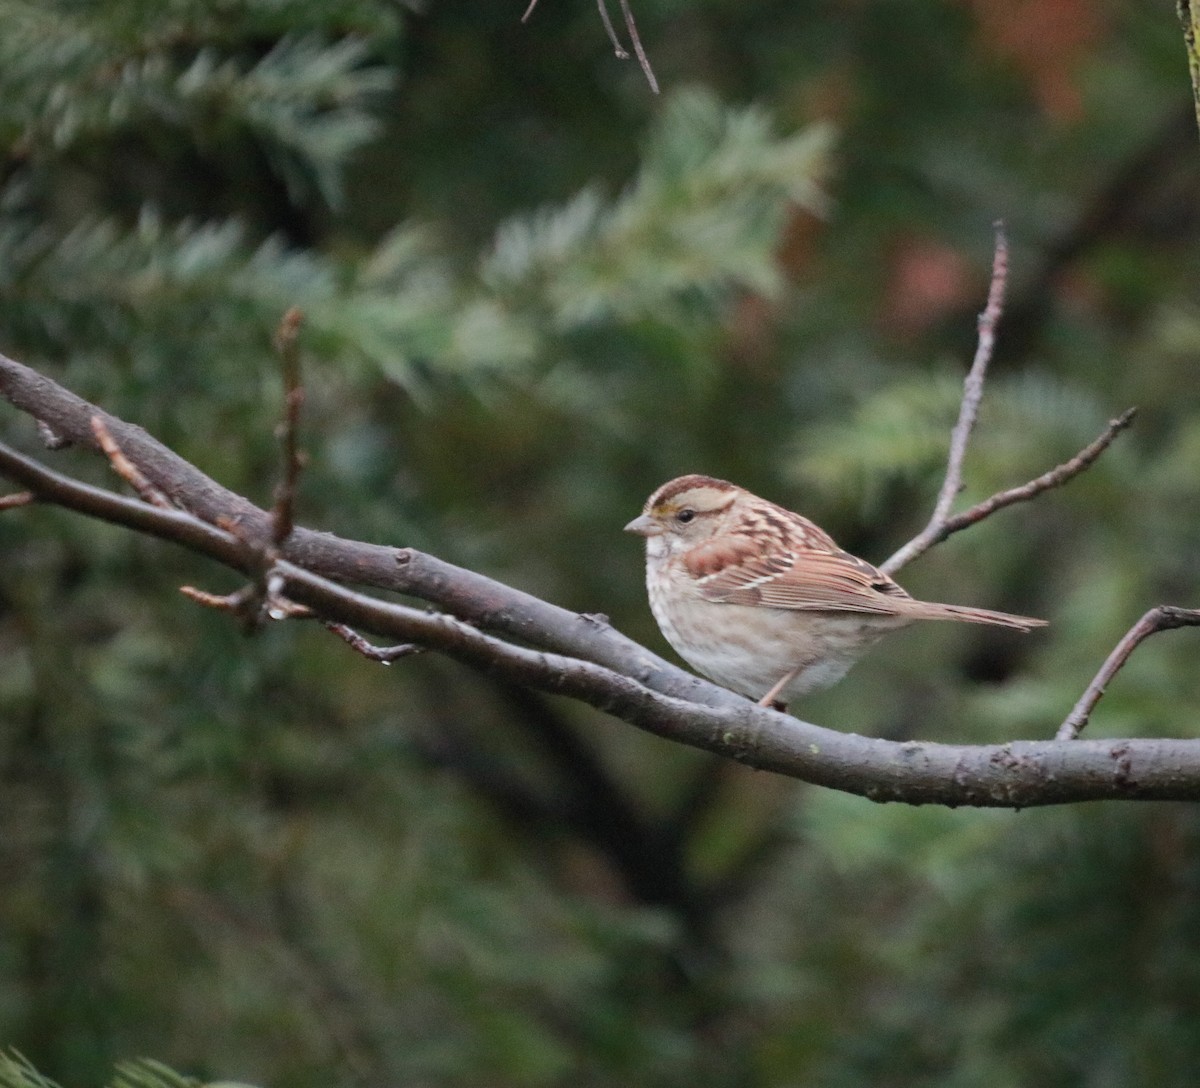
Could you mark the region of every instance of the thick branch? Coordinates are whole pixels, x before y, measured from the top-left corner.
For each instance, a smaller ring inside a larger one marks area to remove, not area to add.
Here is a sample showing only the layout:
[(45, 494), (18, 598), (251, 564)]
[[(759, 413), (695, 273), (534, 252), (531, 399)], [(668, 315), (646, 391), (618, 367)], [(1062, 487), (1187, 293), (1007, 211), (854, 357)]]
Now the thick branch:
[[(708, 705), (665, 695), (633, 677), (596, 663), (507, 643), (453, 617), (372, 599), (284, 560), (276, 567), (287, 595), (326, 619), (406, 642), (415, 642), (514, 683), (576, 698), (662, 737), (734, 758), (752, 766), (883, 801), (1000, 807), (1022, 807), (1105, 798), (1200, 800), (1200, 741), (1154, 740), (1016, 742), (995, 747), (892, 742), (836, 732), (760, 707), (693, 677), (692, 688)], [(41, 499), (180, 543), (244, 573), (253, 570), (257, 557), (243, 539), (180, 511), (158, 508), (70, 480), (0, 444), (0, 472), (20, 481)], [(494, 610), (516, 616), (522, 595), (493, 582)], [(342, 548), (375, 550), (342, 541)], [(660, 676), (652, 665), (643, 670), (648, 677)]]
[[(737, 706), (741, 698), (685, 672), (593, 617), (573, 613), (497, 581), (415, 550), (352, 541), (297, 526), (280, 550), (283, 557), (315, 573), (337, 581), (393, 591), (426, 600), (486, 630), (612, 667), (667, 695), (712, 705)], [(246, 537), (267, 544), (272, 537), (272, 514), (225, 488), (138, 427), (110, 415), (37, 372), (0, 354), (0, 394), (69, 443), (100, 452), (90, 420), (98, 415), (120, 448), (148, 480), (204, 523), (181, 531), (197, 538), (187, 546), (214, 544), (212, 526), (223, 520), (235, 523)], [(54, 502), (63, 484), (73, 482), (8, 449), (0, 467), (13, 480), (41, 480), (48, 491), (38, 493)], [(152, 534), (178, 539), (149, 525), (138, 511), (123, 512), (135, 521), (115, 521)], [(91, 501), (103, 505), (102, 497), (127, 502), (97, 488)], [(105, 517), (99, 510), (74, 507), (94, 516)], [(247, 573), (249, 569), (230, 561), (230, 565)]]
[[(284, 557), (274, 569), (288, 597), (308, 606), (323, 619), (436, 650), (514, 683), (577, 698), (660, 736), (741, 760), (752, 766), (882, 800), (1017, 807), (1110, 797), (1200, 799), (1200, 741), (1023, 742), (1000, 746), (904, 744), (837, 733), (751, 705), (740, 697), (674, 668), (594, 618), (572, 614), (492, 580), (418, 553), (353, 542), (299, 528), (284, 542)], [(97, 450), (97, 434), (107, 435), (149, 482), (185, 510), (158, 507), (80, 483), (0, 444), (0, 472), (24, 485), (37, 498), (181, 544), (244, 574), (255, 575), (273, 528), (271, 515), (223, 488), (138, 428), (108, 415), (22, 365), (0, 356), (0, 392), (62, 438)], [(412, 593), (454, 611), (461, 619), (376, 600), (332, 582), (325, 576)], [(517, 646), (486, 632), (492, 631), (543, 647)]]

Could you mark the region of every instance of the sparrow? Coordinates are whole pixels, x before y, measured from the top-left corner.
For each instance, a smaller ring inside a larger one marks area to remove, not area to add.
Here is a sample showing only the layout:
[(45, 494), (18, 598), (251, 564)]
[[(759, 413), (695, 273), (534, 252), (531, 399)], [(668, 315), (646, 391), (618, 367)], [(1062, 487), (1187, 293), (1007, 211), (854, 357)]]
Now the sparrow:
[(860, 655), (883, 635), (919, 620), (943, 620), (992, 625), (1027, 631), (1046, 625), (1043, 620), (979, 608), (915, 600), (895, 581), (868, 562), (841, 549), (829, 535), (806, 518), (722, 479), (688, 474), (663, 484), (647, 500), (641, 513), (624, 528), (646, 539), (646, 581), (651, 610), (665, 638), (688, 664), (717, 683), (767, 705), (783, 707), (793, 697), (834, 684), (844, 676)]

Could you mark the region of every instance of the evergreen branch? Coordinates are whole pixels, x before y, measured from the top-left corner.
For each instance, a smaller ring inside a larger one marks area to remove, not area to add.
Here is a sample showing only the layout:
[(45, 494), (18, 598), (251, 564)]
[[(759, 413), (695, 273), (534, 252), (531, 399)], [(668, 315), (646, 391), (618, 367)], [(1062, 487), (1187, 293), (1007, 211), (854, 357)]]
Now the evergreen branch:
[(341, 171), (348, 155), (377, 133), (376, 109), (381, 96), (393, 86), (393, 75), (386, 66), (371, 62), (363, 39), (347, 35), (331, 40), (325, 32), (294, 25), (261, 57), (249, 26), (241, 27), (248, 40), (228, 40), (225, 31), (197, 8), (181, 20), (174, 4), (160, 25), (137, 25), (124, 34), (111, 17), (94, 15), (86, 7), (45, 11), (42, 5), (0, 0), (0, 15), (7, 31), (0, 39), (0, 133), (6, 130), (26, 155), (57, 153), (87, 137), (110, 136), (149, 124), (177, 129), (202, 144), (211, 139), (214, 119), (219, 117), (223, 135), (240, 129), (255, 139), (291, 190), (312, 184), (331, 204), (339, 198)]
[[(137, 360), (203, 361), (206, 372), (262, 357), (263, 335), (289, 305), (305, 314), (306, 342), (332, 363), (377, 369), (415, 395), (424, 393), (427, 374), (502, 380), (563, 359), (565, 337), (594, 333), (596, 322), (644, 323), (677, 334), (707, 336), (727, 300), (742, 291), (778, 292), (777, 228), (791, 201), (819, 207), (819, 177), (827, 156), (829, 131), (820, 127), (780, 139), (760, 111), (727, 109), (709, 95), (691, 92), (673, 96), (655, 127), (641, 170), (630, 188), (612, 200), (589, 189), (561, 206), (506, 221), (474, 271), (453, 264), (430, 232), (414, 226), (400, 227), (363, 261), (293, 249), (277, 236), (258, 241), (238, 221), (170, 222), (148, 209), (131, 228), (112, 219), (85, 218), (63, 233), (47, 228), (32, 213), (0, 217), (0, 265), (7, 269), (4, 291), (43, 352), (49, 343), (66, 354), (80, 341)], [(207, 331), (202, 348), (194, 333), (201, 323)], [(696, 322), (697, 299), (708, 320)], [(214, 375), (211, 385), (233, 389)]]

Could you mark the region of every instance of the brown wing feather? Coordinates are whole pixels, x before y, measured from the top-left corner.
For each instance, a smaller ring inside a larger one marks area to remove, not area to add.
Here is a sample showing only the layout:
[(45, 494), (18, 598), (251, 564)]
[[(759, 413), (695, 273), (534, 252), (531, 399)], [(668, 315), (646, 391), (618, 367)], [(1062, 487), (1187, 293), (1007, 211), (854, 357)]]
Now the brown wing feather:
[(745, 514), (751, 522), (746, 531), (726, 533), (693, 549), (684, 559), (690, 572), (699, 582), (702, 595), (712, 601), (794, 610), (847, 611), (889, 615), (901, 614), (910, 596), (898, 585), (867, 562), (841, 550), (829, 535), (802, 516), (765, 502)]
[(902, 603), (911, 600), (904, 590), (868, 563), (842, 552), (815, 551), (805, 552), (799, 563), (795, 552), (750, 556), (700, 576), (702, 594), (706, 599), (727, 603), (762, 606), (793, 610), (825, 610), (897, 615), (906, 611)]

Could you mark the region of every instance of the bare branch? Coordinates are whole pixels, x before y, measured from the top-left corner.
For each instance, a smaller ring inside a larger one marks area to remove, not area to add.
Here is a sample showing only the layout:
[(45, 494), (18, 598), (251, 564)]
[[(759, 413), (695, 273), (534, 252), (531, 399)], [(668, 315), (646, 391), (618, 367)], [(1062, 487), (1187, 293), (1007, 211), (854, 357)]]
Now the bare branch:
[(991, 284), (987, 304), (979, 319), (979, 339), (974, 361), (965, 381), (959, 416), (952, 433), (946, 473), (931, 518), (923, 530), (880, 564), (879, 569), (891, 575), (955, 533), (974, 525), (1000, 510), (1015, 504), (1028, 501), (1053, 488), (1063, 485), (1090, 467), (1136, 417), (1137, 408), (1127, 409), (1121, 416), (1110, 421), (1104, 432), (1070, 459), (1024, 484), (998, 492), (956, 516), (950, 513), (955, 498), (962, 488), (962, 467), (970, 436), (976, 420), (986, 372), (994, 349), (995, 328), (1002, 311), (1007, 271), (1007, 246), (1001, 224), (997, 224), (996, 246)]
[[(408, 549), (396, 550), (343, 540), (297, 527), (271, 571), (272, 593), (303, 605), (324, 620), (436, 651), (511, 683), (578, 699), (647, 731), (763, 769), (881, 801), (998, 807), (1025, 807), (1103, 798), (1200, 800), (1200, 740), (1041, 741), (978, 746), (901, 743), (841, 733), (777, 713), (676, 669), (594, 617), (574, 615), (495, 581)], [(206, 520), (180, 509), (163, 508), (79, 483), (0, 443), (0, 472), (49, 502), (178, 543), (253, 578), (261, 568), (264, 542), (269, 541), (270, 515), (224, 489), (137, 428), (109, 416), (42, 377), (0, 355), (0, 393), (79, 444), (99, 448), (89, 420), (96, 414), (156, 488), (205, 512)], [(321, 576), (318, 567), (344, 579), (412, 592), (457, 612), (457, 616), (374, 599)], [(392, 578), (382, 575), (381, 565), (392, 567)]]
[(201, 606), (206, 607), (219, 611), (226, 611), (239, 616), (245, 609), (246, 601), (249, 594), (248, 587), (244, 587), (230, 594), (222, 595), (214, 594), (189, 585), (180, 586), (180, 593)]
[(1146, 613), (1125, 635), (1110, 654), (1071, 712), (1056, 732), (1056, 740), (1074, 740), (1086, 725), (1093, 710), (1105, 693), (1107, 686), (1125, 664), (1138, 645), (1155, 633), (1187, 626), (1200, 626), (1200, 611), (1169, 606), (1157, 606)]
[(274, 343), (281, 360), (285, 394), (284, 412), (278, 431), (283, 457), (283, 468), (280, 482), (275, 490), (272, 517), (272, 542), (277, 549), (290, 535), (294, 528), (294, 513), (298, 479), (304, 463), (304, 455), (298, 446), (298, 432), (300, 416), (306, 393), (300, 382), (298, 335), (303, 316), (298, 307), (292, 307), (283, 315), (274, 338)]
[[(740, 705), (740, 697), (705, 682), (631, 640), (594, 616), (583, 616), (426, 553), (347, 540), (298, 526), (280, 551), (284, 557), (320, 575), (351, 584), (374, 587), (430, 601), (483, 629), (604, 664), (634, 676), (665, 694), (717, 705)], [(0, 394), (36, 420), (48, 420), (56, 432), (80, 447), (99, 450), (90, 421), (98, 413), (121, 447), (160, 490), (169, 492), (180, 510), (190, 511), (196, 517), (175, 522), (167, 530), (159, 520), (146, 517), (147, 505), (80, 484), (7, 447), (0, 455), (0, 470), (52, 502), (69, 491), (81, 504), (72, 508), (168, 539), (186, 538), (185, 543), (244, 573), (253, 572), (243, 540), (270, 541), (272, 516), (239, 494), (228, 490), (137, 426), (111, 416), (36, 371), (0, 354)], [(240, 538), (213, 526), (236, 527)]]
[[(624, 21), (640, 66), (653, 93), (659, 94), (659, 86), (648, 57), (642, 45), (633, 13), (628, 0), (620, 0)], [(616, 57), (621, 60), (628, 60), (630, 55), (623, 46), (616, 32), (604, 0), (596, 0), (601, 20)], [(531, 0), (521, 18), (521, 23), (526, 23), (534, 12), (539, 0)]]
[(635, 54), (650, 87), (653, 93), (659, 94), (659, 87), (647, 55), (642, 45), (633, 13), (628, 0), (620, 0), (626, 27), (629, 33)]
[(736, 708), (718, 709), (664, 696), (628, 677), (596, 664), (508, 644), (452, 617), (379, 601), (350, 591), (288, 564), (280, 564), (289, 595), (325, 615), (383, 634), (415, 641), (470, 665), (536, 689), (577, 698), (659, 736), (729, 756), (753, 766), (884, 801), (1022, 807), (1098, 798), (1200, 799), (1200, 741), (1158, 740), (1014, 742), (1006, 745), (961, 746), (885, 741), (826, 729), (740, 700)]
[(180, 593), (196, 603), (215, 610), (228, 612), (236, 616), (248, 630), (256, 630), (264, 617), (276, 620), (310, 618), (312, 614), (311, 610), (279, 595), (278, 590), (282, 588), (282, 581), (277, 578), (278, 584), (274, 593), (265, 600), (257, 582), (252, 582), (229, 594), (219, 595), (188, 585), (180, 586)]
[[(965, 511), (947, 518), (927, 541), (924, 547), (903, 559), (902, 565), (955, 533), (970, 527), (1003, 508), (1033, 499), (1044, 492), (1063, 485), (1090, 467), (1111, 444), (1120, 433), (1132, 424), (1137, 414), (1137, 408), (1129, 408), (1121, 416), (1109, 421), (1104, 431), (1091, 443), (1067, 461), (1022, 485), (996, 493)], [(887, 569), (896, 557), (892, 556), (881, 569)]]

